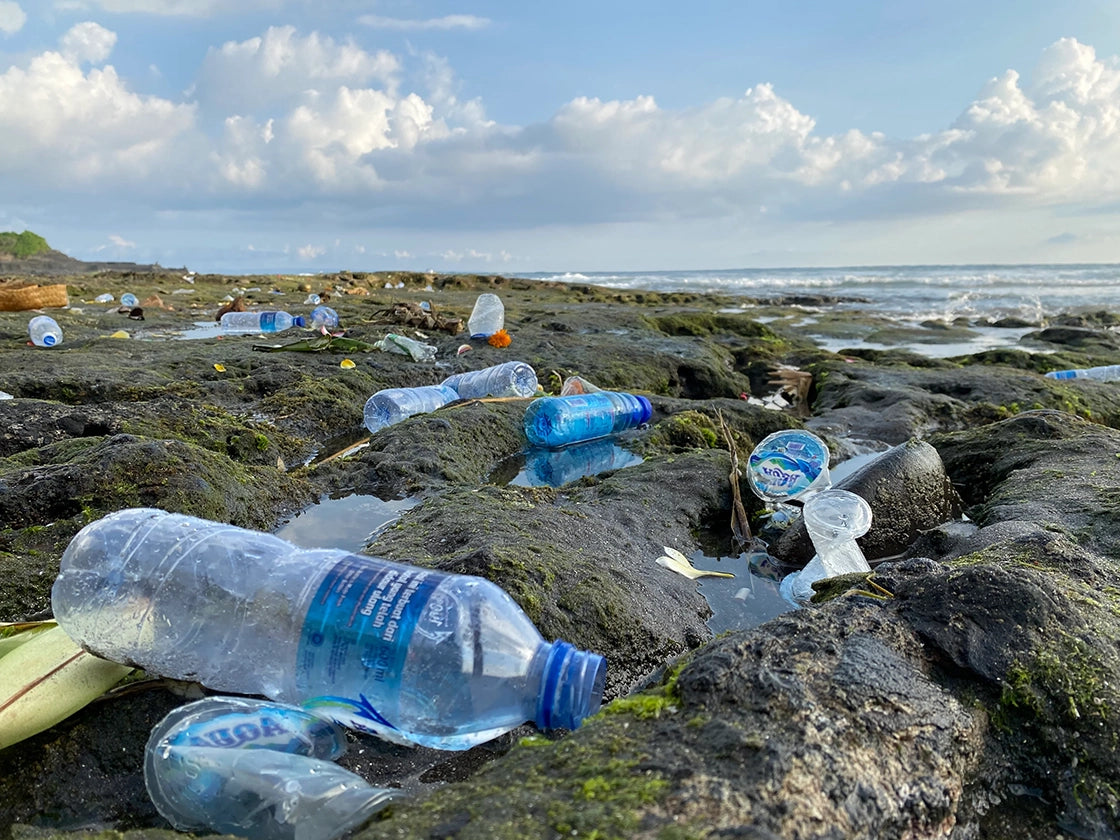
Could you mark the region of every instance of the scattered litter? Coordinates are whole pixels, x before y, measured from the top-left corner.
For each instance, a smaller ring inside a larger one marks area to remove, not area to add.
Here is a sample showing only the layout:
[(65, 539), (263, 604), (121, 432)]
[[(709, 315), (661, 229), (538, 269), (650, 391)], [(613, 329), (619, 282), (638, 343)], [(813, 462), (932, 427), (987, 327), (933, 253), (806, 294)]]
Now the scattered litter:
[(319, 295), (313, 293), (308, 295), (304, 301), (304, 305), (309, 305), (313, 306), (317, 305), (321, 303), (321, 299)]
[(217, 372), (221, 373), (226, 371), (225, 366), (220, 363), (214, 363), (213, 367)]
[(656, 559), (657, 564), (662, 566), (691, 579), (706, 577), (733, 578), (734, 574), (726, 572), (708, 571), (695, 568), (687, 557), (677, 550), (667, 546), (662, 548), (667, 553)]
[(561, 396), (584, 394), (596, 392), (602, 390), (589, 381), (577, 375), (573, 375), (564, 379), (560, 391)]
[(108, 336), (109, 338), (116, 339), (130, 339), (130, 334), (126, 331), (122, 330), (118, 330)]
[(427, 309), (421, 304), (413, 302), (398, 302), (389, 307), (373, 312), (373, 319), (368, 323), (388, 323), (420, 329), (441, 330), (453, 335), (462, 331), (463, 323), (461, 318), (445, 318), (438, 315), (429, 302)]
[(340, 368), (349, 370), (355, 368), (356, 366), (355, 362), (348, 358), (344, 358), (344, 359), (340, 361)]
[(121, 296), (120, 300), (121, 306), (132, 308), (139, 305), (139, 300), (136, 295), (130, 293), (126, 293)]
[(511, 338), (505, 329), (499, 329), (488, 337), (487, 342), (490, 345), (497, 348), (503, 348), (509, 346), (511, 342)]
[(460, 356), (472, 350), (472, 345), (468, 344), (463, 344), (458, 347), (456, 355)]
[(98, 303), (106, 303), (113, 302), (115, 299), (113, 295), (108, 293), (104, 293), (95, 297), (93, 302)]
[(14, 399), (13, 395), (3, 391), (0, 391), (0, 400)]
[(175, 295), (186, 295), (193, 294), (193, 290), (180, 288), (173, 291), (172, 294)]
[(437, 349), (434, 345), (429, 345), (401, 335), (390, 333), (374, 344), (375, 349), (411, 356), (414, 361), (434, 361)]

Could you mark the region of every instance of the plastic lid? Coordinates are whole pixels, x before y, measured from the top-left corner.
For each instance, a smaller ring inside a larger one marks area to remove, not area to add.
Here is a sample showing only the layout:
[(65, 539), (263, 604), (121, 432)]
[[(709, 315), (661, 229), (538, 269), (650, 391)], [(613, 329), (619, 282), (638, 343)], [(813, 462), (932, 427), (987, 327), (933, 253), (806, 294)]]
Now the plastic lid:
[(830, 454), (828, 448), (820, 438), (805, 430), (783, 430), (770, 435), (757, 445), (749, 457), (748, 478), (752, 491), (763, 500), (772, 502), (787, 501), (804, 495), (809, 491), (827, 488), (831, 481), (828, 469)]
[(293, 325), (300, 328), (305, 327), (306, 323), (303, 316), (293, 316)]
[(652, 406), (648, 398), (638, 395), (634, 395), (636, 399), (641, 405), (641, 414), (635, 418), (638, 424), (642, 424), (648, 422), (652, 415)]
[(549, 646), (548, 656), (541, 679), (537, 713), (535, 723), (542, 729), (576, 729), (585, 718), (598, 711), (605, 686), (606, 662), (602, 656), (588, 651), (582, 651), (563, 641), (558, 640)]

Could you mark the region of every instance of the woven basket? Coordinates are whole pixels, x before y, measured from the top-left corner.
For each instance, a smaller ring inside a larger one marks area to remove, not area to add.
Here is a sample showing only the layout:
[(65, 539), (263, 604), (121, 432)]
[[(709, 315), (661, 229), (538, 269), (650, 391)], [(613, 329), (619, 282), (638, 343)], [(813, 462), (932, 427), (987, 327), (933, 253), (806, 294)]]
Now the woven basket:
[(45, 286), (34, 285), (8, 286), (0, 284), (0, 311), (20, 311), (45, 308), (55, 308), (68, 306), (67, 288), (65, 284), (57, 284)]

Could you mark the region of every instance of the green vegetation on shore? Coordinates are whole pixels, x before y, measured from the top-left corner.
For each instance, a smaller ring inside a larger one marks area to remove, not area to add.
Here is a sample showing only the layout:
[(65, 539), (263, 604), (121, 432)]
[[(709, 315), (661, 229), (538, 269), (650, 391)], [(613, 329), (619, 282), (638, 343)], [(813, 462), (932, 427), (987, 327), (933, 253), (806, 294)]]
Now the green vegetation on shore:
[(51, 250), (45, 238), (26, 230), (21, 233), (10, 232), (0, 232), (0, 254), (9, 254), (17, 258), (22, 259)]

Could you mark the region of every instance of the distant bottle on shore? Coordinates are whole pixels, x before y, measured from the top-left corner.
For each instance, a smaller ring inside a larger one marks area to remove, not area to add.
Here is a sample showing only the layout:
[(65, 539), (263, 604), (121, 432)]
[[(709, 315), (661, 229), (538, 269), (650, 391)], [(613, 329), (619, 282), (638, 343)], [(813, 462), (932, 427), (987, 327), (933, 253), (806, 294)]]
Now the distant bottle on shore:
[(54, 319), (44, 314), (33, 318), (29, 321), (28, 328), (31, 341), (35, 346), (52, 347), (62, 342), (62, 330)]
[(261, 311), (257, 312), (227, 312), (221, 316), (220, 324), (223, 331), (229, 333), (239, 333), (252, 334), (281, 332), (294, 326), (299, 327), (305, 327), (305, 319), (301, 316), (294, 316), (284, 311)]
[(1046, 372), (1045, 377), (1053, 379), (1061, 380), (1076, 379), (1091, 379), (1099, 381), (1115, 381), (1120, 380), (1120, 365), (1108, 365), (1082, 369), (1072, 369)]
[(502, 329), (504, 325), (504, 304), (498, 296), (492, 293), (482, 293), (477, 299), (468, 321), (468, 330), (471, 338), (487, 338)]
[(311, 312), (309, 317), (312, 328), (325, 327), (331, 329), (338, 327), (340, 323), (339, 317), (336, 311), (331, 307), (324, 305), (320, 305), (315, 307)]

